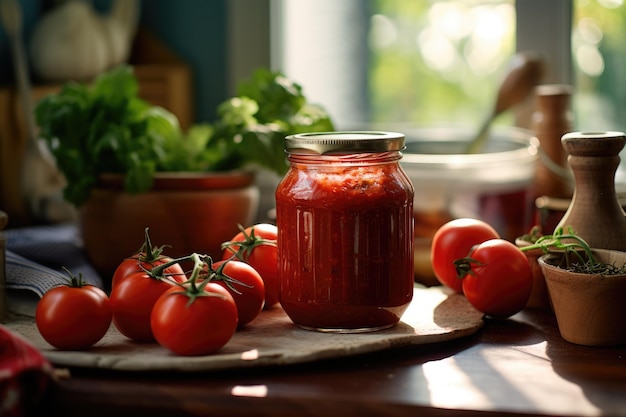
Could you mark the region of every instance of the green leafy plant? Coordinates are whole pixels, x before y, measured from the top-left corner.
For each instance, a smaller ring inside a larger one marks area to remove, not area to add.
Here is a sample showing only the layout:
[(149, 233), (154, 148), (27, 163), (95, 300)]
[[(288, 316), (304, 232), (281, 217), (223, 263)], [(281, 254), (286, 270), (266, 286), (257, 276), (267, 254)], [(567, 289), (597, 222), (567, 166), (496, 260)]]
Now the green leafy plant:
[(558, 266), (573, 272), (603, 275), (614, 275), (626, 273), (626, 265), (618, 266), (597, 261), (589, 244), (582, 238), (575, 233), (570, 226), (566, 230), (559, 226), (552, 235), (541, 235), (536, 227), (528, 234), (519, 238), (531, 244), (519, 248), (523, 251), (528, 251), (537, 249), (541, 249), (543, 253), (563, 253), (562, 263)]
[(102, 173), (124, 173), (125, 189), (130, 193), (139, 193), (151, 188), (155, 172), (211, 172), (258, 168), (268, 169), (280, 175), (285, 173), (288, 167), (284, 151), (284, 136), (306, 131), (330, 131), (334, 129), (330, 116), (320, 106), (308, 103), (301, 86), (279, 73), (261, 68), (239, 85), (238, 96), (229, 99), (218, 106), (218, 119), (212, 123), (198, 123), (183, 132), (175, 115), (163, 108), (149, 104), (138, 96), (139, 87), (132, 66), (122, 65), (102, 74), (91, 84), (67, 82), (59, 92), (45, 97), (36, 105), (35, 114), (40, 136), (48, 145), (68, 183), (64, 193), (66, 199), (78, 207), (85, 202)]

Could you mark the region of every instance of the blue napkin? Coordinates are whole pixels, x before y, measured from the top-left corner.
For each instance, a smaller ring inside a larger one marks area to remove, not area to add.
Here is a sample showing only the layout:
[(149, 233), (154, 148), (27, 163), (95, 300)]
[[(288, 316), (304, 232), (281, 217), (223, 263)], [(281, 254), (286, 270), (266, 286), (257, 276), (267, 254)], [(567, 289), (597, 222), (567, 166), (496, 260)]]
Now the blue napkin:
[(24, 298), (19, 292), (27, 291), (39, 297), (53, 287), (67, 283), (68, 275), (64, 267), (77, 277), (80, 273), (85, 282), (103, 288), (103, 282), (101, 278), (89, 262), (84, 251), (78, 228), (75, 224), (61, 224), (9, 229), (3, 231), (6, 241), (6, 286), (9, 304), (9, 308), (15, 307), (15, 302)]

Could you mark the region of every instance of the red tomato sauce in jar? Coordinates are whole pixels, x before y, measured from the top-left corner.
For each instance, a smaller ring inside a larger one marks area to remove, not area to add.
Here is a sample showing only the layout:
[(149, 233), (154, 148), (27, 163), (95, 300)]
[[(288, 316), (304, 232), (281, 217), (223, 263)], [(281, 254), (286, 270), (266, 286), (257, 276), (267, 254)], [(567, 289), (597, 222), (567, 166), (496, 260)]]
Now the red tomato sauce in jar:
[[(291, 168), (276, 189), (278, 239), (278, 270), (280, 282), (280, 303), (287, 314), (295, 324), (308, 329), (333, 332), (354, 332), (371, 331), (391, 327), (398, 322), (413, 297), (413, 186), (399, 164), (404, 136), (397, 134), (366, 132), (337, 132), (329, 136), (342, 139), (338, 143), (326, 144), (324, 135), (313, 136), (311, 144), (315, 145), (315, 139), (324, 142), (318, 147), (298, 144), (298, 137), (308, 138), (307, 134), (290, 136), (286, 144)], [(395, 141), (374, 144), (381, 139), (379, 135), (394, 137)]]

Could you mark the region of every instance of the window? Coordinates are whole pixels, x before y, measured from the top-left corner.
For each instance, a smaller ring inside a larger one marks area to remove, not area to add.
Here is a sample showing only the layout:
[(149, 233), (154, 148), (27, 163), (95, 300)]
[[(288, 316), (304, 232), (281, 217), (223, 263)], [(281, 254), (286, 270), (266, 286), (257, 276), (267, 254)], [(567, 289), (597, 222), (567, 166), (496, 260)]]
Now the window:
[(626, 81), (625, 77), (626, 59), (626, 6), (623, 0), (575, 0), (572, 39), (572, 52), (576, 84), (575, 116), (577, 125), (586, 130), (611, 130), (626, 131)]
[(447, 0), (434, 2), (426, 0), (407, 1), (397, 0), (297, 0), (277, 0), (272, 3), (276, 11), (274, 27), (281, 27), (273, 45), (283, 53), (274, 60), (275, 66), (303, 85), (308, 96), (328, 108), (341, 128), (367, 123), (420, 123), (480, 120), (490, 111), (498, 84), (515, 50), (516, 9), (513, 0), (484, 1)]
[[(626, 101), (626, 83), (622, 81), (626, 59), (625, 49), (626, 9), (623, 0), (443, 0), (439, 1), (419, 0), (410, 1), (394, 0), (272, 0), (273, 29), (280, 28), (273, 36), (273, 64), (301, 83), (309, 97), (327, 107), (337, 120), (340, 128), (366, 123), (422, 123), (478, 120), (488, 112), (511, 56), (517, 50), (534, 50), (542, 55), (548, 66), (543, 82), (574, 84), (576, 88), (573, 105), (576, 127), (581, 130), (626, 130), (626, 117), (621, 116)], [(527, 125), (528, 119), (518, 113), (518, 124)], [(510, 123), (512, 115), (508, 115), (499, 122)]]
[(369, 28), (369, 83), (371, 102), (370, 117), (373, 122), (442, 122), (478, 120), (492, 108), (491, 97), (497, 79), (515, 50), (515, 9), (511, 0), (492, 2), (472, 2), (452, 0), (435, 2), (423, 1), (409, 2), (398, 0), (379, 0), (371, 2), (372, 7)]

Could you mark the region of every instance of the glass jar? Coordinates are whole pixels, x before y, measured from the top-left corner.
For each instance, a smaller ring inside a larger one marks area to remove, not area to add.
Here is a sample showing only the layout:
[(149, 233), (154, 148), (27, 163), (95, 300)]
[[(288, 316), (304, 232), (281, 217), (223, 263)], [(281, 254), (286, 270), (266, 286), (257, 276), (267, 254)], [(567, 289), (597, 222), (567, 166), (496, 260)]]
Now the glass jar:
[(286, 149), (291, 167), (276, 189), (276, 216), (278, 231), (278, 272), (280, 284), (280, 302), (286, 313), (295, 324), (306, 329), (330, 332), (366, 332), (392, 327), (399, 321), (413, 297), (413, 185), (399, 164), (404, 146), (404, 134), (384, 132), (332, 132), (299, 134), (286, 137)]

